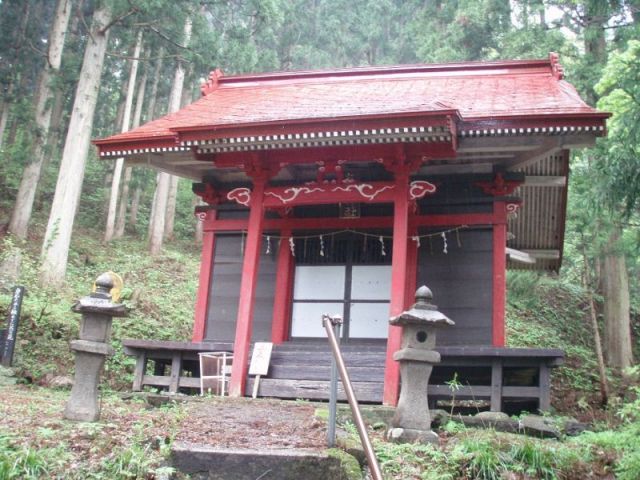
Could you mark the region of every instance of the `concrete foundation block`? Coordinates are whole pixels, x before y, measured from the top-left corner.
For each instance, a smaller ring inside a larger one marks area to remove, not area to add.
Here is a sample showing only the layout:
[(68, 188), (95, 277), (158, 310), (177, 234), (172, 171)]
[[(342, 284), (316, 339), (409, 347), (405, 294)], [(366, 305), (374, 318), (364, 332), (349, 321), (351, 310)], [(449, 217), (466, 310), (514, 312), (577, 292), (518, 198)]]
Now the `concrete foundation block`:
[(340, 459), (325, 452), (288, 449), (277, 450), (227, 449), (181, 442), (175, 442), (172, 448), (171, 457), (172, 466), (181, 472), (189, 475), (193, 480), (243, 480), (247, 479), (276, 480), (324, 480), (328, 479), (337, 480), (351, 480), (351, 476), (343, 467)]

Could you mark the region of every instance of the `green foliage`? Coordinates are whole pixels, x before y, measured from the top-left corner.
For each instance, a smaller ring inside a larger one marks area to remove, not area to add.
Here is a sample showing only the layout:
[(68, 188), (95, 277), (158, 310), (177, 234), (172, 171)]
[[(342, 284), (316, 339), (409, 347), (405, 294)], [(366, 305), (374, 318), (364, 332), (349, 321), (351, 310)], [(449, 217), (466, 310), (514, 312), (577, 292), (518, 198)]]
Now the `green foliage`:
[(10, 437), (0, 433), (0, 480), (22, 479), (27, 480), (43, 478), (49, 476), (51, 470), (64, 461), (65, 453), (62, 448), (50, 449), (36, 449), (26, 446), (20, 446)]
[[(18, 190), (22, 172), (25, 166), (29, 163), (28, 146), (32, 140), (30, 133), (22, 129), (18, 129), (14, 141), (0, 150), (0, 182), (3, 192), (0, 196), (0, 209), (5, 208), (11, 208), (13, 199)], [(14, 106), (13, 110), (18, 109), (22, 106), (24, 106), (24, 102), (20, 102), (20, 105)]]
[(447, 421), (447, 423), (442, 427), (443, 431), (449, 434), (457, 434), (465, 431), (467, 427), (462, 423), (457, 422), (453, 421)]
[(578, 391), (591, 392), (597, 381), (592, 335), (588, 323), (588, 307), (586, 293), (579, 285), (538, 273), (511, 271), (507, 277), (508, 300), (507, 305), (507, 338), (510, 347), (557, 348), (564, 350), (567, 357), (566, 365), (552, 371), (558, 384)]
[(501, 434), (489, 431), (470, 431), (453, 449), (451, 455), (459, 464), (462, 470), (468, 477), (489, 480), (505, 478), (506, 474), (510, 472), (524, 475), (528, 478), (551, 480), (566, 478), (581, 478), (579, 473), (584, 467), (584, 462), (588, 461), (582, 449), (573, 445), (561, 443), (554, 441), (546, 441), (510, 434)]
[(640, 202), (640, 122), (640, 86), (638, 80), (640, 76), (640, 40), (630, 40), (625, 50), (613, 52), (595, 89), (602, 97), (598, 103), (598, 107), (603, 110), (613, 112), (613, 116), (608, 122), (609, 137), (600, 144), (601, 158), (597, 165), (600, 174), (599, 189), (602, 198), (611, 206), (624, 205), (627, 217), (638, 211), (637, 207)]
[(537, 478), (550, 479), (556, 477), (554, 470), (556, 452), (551, 450), (542, 448), (533, 441), (526, 438), (523, 442), (514, 444), (511, 449), (509, 455), (515, 463), (521, 465), (524, 473)]
[(640, 449), (635, 449), (625, 453), (616, 466), (615, 471), (619, 480), (637, 480), (640, 476)]
[(455, 465), (450, 465), (446, 453), (431, 445), (409, 444), (398, 444), (383, 442), (375, 442), (374, 448), (385, 478), (419, 478), (425, 480), (454, 480)]
[[(145, 409), (142, 403), (134, 401), (123, 401), (115, 395), (107, 394), (102, 397), (102, 421), (90, 423), (74, 422), (62, 420), (60, 414), (69, 394), (36, 387), (16, 387), (12, 390), (6, 389), (2, 393), (8, 397), (0, 406), (3, 413), (10, 414), (13, 421), (12, 431), (10, 435), (0, 428), (0, 480), (51, 478), (77, 480), (123, 480), (159, 478), (160, 474), (173, 475), (173, 468), (166, 466), (173, 440), (186, 414), (182, 405), (173, 404), (150, 410)], [(35, 430), (32, 426), (39, 423), (46, 425)]]
[[(69, 258), (67, 284), (64, 288), (54, 291), (39, 285), (38, 252), (32, 245), (15, 243), (7, 236), (0, 244), (0, 263), (19, 249), (22, 255), (21, 272), (17, 284), (26, 285), (27, 293), (23, 303), (22, 316), (15, 356), (15, 364), (24, 376), (36, 381), (47, 375), (60, 375), (71, 371), (73, 359), (67, 343), (78, 336), (79, 315), (70, 312), (70, 307), (77, 299), (90, 293), (93, 282), (100, 273), (111, 270), (120, 274), (124, 280), (125, 286), (123, 302), (133, 309), (128, 318), (114, 320), (112, 344), (117, 353), (108, 359), (105, 368), (105, 378), (108, 384), (116, 388), (129, 387), (135, 361), (123, 354), (121, 343), (122, 338), (150, 338), (170, 340), (190, 339), (199, 265), (197, 248), (191, 243), (174, 243), (175, 250), (168, 245), (165, 254), (154, 260), (148, 255), (145, 241), (127, 239), (105, 246), (85, 232), (75, 236)], [(0, 304), (4, 307), (10, 304), (10, 290), (0, 290)]]
[(524, 478), (552, 480), (585, 478), (582, 473), (588, 470), (587, 463), (590, 459), (589, 449), (579, 444), (545, 440), (539, 440), (519, 435), (498, 433), (490, 430), (464, 429), (456, 432), (442, 447), (417, 444), (397, 444), (381, 442), (375, 442), (376, 455), (381, 464), (386, 478), (401, 479), (414, 478), (428, 480), (444, 480), (464, 478), (483, 480), (498, 480), (509, 478), (513, 475)]
[(148, 445), (143, 447), (134, 443), (134, 445), (113, 453), (103, 460), (100, 471), (91, 477), (105, 479), (145, 479), (155, 460)]
[(611, 428), (598, 432), (585, 432), (572, 442), (587, 447), (590, 452), (600, 449), (614, 452), (617, 458), (614, 468), (617, 478), (623, 480), (634, 480), (640, 478), (640, 430), (640, 387), (634, 387), (635, 399), (622, 405), (617, 414), (623, 423), (615, 428)]
[(468, 476), (481, 480), (499, 480), (504, 472), (507, 468), (506, 459), (501, 458), (500, 452), (492, 441), (486, 438), (469, 437), (463, 440), (455, 452), (455, 457), (466, 460), (463, 468)]

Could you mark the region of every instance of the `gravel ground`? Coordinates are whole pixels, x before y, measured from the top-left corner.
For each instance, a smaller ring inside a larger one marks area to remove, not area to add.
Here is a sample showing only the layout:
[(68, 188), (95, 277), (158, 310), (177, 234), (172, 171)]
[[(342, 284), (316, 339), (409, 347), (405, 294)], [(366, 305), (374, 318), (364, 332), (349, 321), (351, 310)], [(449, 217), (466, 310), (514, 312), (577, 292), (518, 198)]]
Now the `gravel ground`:
[(322, 449), (326, 447), (326, 424), (314, 418), (315, 407), (301, 402), (266, 399), (225, 399), (205, 398), (199, 401), (190, 401), (186, 408), (186, 416), (181, 422), (181, 428), (175, 440), (184, 442), (226, 448), (279, 449), (285, 448), (308, 449)]

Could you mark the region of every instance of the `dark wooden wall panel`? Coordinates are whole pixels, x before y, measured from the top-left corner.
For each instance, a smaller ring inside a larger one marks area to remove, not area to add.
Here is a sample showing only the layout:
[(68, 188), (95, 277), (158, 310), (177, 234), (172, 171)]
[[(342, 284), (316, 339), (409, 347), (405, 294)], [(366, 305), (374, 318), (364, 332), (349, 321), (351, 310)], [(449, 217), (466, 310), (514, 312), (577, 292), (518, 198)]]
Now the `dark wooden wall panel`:
[[(421, 240), (418, 259), (418, 285), (427, 285), (434, 293), (434, 304), (457, 324), (453, 327), (446, 327), (438, 332), (438, 345), (491, 345), (492, 338), (492, 229), (459, 230), (458, 236), (453, 232), (447, 234), (448, 254), (443, 253), (443, 240), (439, 236)], [(421, 234), (429, 233), (424, 230)]]
[[(242, 263), (241, 246), (242, 240), (239, 234), (217, 235), (213, 260), (213, 272), (210, 290), (205, 340), (234, 341), (241, 279)], [(271, 337), (271, 326), (276, 274), (276, 258), (277, 248), (273, 248), (274, 252), (269, 255), (261, 254), (254, 312), (252, 341), (269, 341)]]

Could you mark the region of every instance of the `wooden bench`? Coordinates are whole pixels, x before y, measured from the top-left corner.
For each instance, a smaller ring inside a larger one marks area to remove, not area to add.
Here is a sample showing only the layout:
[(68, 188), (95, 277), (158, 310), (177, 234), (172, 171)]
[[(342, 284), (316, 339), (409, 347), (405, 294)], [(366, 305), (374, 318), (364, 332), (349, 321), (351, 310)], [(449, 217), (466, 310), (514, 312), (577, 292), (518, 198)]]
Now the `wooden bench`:
[(491, 411), (503, 411), (518, 410), (513, 408), (505, 408), (505, 403), (515, 404), (527, 401), (537, 406), (528, 409), (545, 411), (550, 408), (550, 370), (562, 364), (564, 360), (564, 351), (557, 349), (503, 348), (484, 346), (469, 346), (465, 347), (437, 347), (442, 357), (441, 363), (435, 367), (430, 380), (429, 391), (429, 400), (432, 408), (436, 407), (439, 401), (455, 399), (462, 400), (485, 400), (489, 402)]
[[(180, 388), (187, 389), (200, 389), (198, 353), (202, 352), (225, 351), (232, 351), (233, 344), (226, 342), (204, 342), (200, 343), (148, 340), (123, 340), (124, 353), (136, 357), (136, 363), (132, 391), (141, 391), (145, 386), (167, 388), (170, 393), (177, 393)], [(150, 361), (154, 362), (152, 376), (146, 372)], [(170, 374), (165, 376), (165, 370), (166, 366), (170, 366)]]

